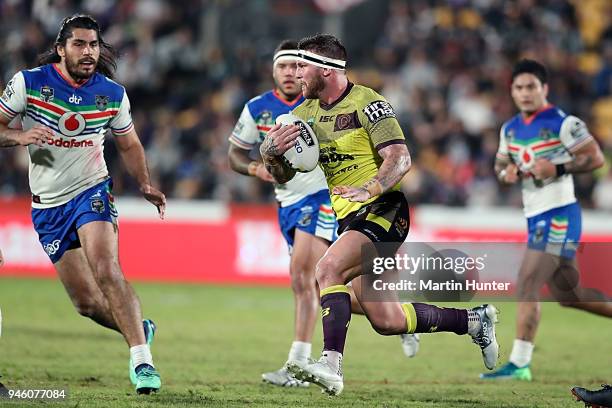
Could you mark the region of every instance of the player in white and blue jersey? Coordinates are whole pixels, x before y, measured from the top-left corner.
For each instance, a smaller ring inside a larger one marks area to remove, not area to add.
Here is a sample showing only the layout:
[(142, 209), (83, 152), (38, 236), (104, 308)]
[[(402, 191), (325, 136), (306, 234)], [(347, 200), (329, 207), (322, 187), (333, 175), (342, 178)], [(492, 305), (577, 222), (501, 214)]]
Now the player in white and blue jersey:
[[(291, 183), (275, 185), (276, 200), (279, 204), (278, 211), (278, 218), (281, 231), (289, 246), (291, 256), (290, 269), (291, 281), (295, 299), (295, 335), (289, 353), (289, 359), (307, 360), (311, 353), (311, 341), (318, 310), (318, 294), (314, 273), (316, 263), (336, 237), (337, 222), (332, 209), (326, 181), (321, 169), (317, 167), (314, 171), (307, 173), (300, 173)], [(229, 156), (231, 167), (241, 174), (254, 176), (268, 182), (275, 182), (262, 163), (249, 157), (249, 153), (261, 143), (278, 116), (289, 112), (303, 101), (300, 88), (295, 78), (295, 64), (297, 42), (288, 40), (282, 42), (275, 51), (273, 66), (274, 89), (250, 100), (245, 106), (229, 139), (230, 143)], [(280, 370), (262, 374), (263, 381), (280, 386), (300, 386), (308, 384), (295, 380), (283, 366)]]
[(528, 230), (528, 247), (519, 272), (517, 287), (518, 304), (516, 337), (508, 363), (495, 372), (480, 375), (486, 379), (514, 379), (530, 381), (532, 377), (530, 366), (535, 337), (540, 318), (539, 294), (542, 287), (547, 283), (551, 292), (562, 305), (576, 308), (612, 318), (612, 303), (601, 302), (607, 298), (599, 291), (576, 286), (568, 289), (556, 284), (559, 280), (578, 283), (578, 269), (575, 256), (581, 233), (581, 211), (575, 196), (572, 174), (590, 172), (602, 166), (604, 162), (602, 152), (583, 121), (576, 117), (565, 113), (547, 101), (548, 90), (547, 71), (543, 65), (533, 60), (522, 60), (513, 68), (511, 94), (520, 112), (501, 126), (500, 141), (495, 164), (495, 170), (501, 183), (512, 184), (522, 181), (523, 204)]
[[(276, 199), (279, 205), (278, 218), (281, 231), (289, 246), (291, 256), (290, 273), (295, 300), (295, 328), (294, 339), (289, 352), (288, 361), (307, 361), (311, 354), (311, 341), (319, 307), (318, 291), (315, 276), (315, 266), (330, 245), (337, 237), (337, 224), (335, 214), (332, 209), (327, 182), (321, 169), (317, 167), (309, 173), (298, 173), (290, 182), (275, 185)], [(295, 76), (297, 52), (297, 42), (286, 40), (279, 44), (273, 57), (273, 76), (276, 88), (250, 100), (245, 106), (229, 139), (230, 143), (229, 156), (231, 167), (239, 173), (256, 177), (268, 182), (275, 182), (262, 163), (250, 157), (249, 153), (261, 143), (279, 115), (289, 112), (305, 100)], [(262, 374), (262, 379), (268, 383), (285, 387), (304, 386), (309, 384), (296, 380), (284, 366), (278, 370)], [(401, 336), (404, 352), (410, 357), (414, 356), (418, 348), (418, 336), (411, 334)], [(354, 313), (364, 313), (353, 295), (352, 309)]]
[[(143, 148), (133, 126), (128, 98), (124, 88), (110, 79), (116, 66), (116, 52), (102, 39), (97, 21), (86, 15), (75, 15), (64, 19), (53, 47), (40, 57), (41, 67), (18, 72), (8, 83), (0, 100), (0, 147), (27, 146), (29, 157), (29, 181), (32, 194), (32, 219), (42, 245), (52, 262), (76, 309), (99, 324), (120, 332), (130, 347), (130, 376), (139, 394), (157, 391), (161, 385), (160, 377), (154, 366), (149, 345), (156, 327), (150, 320), (142, 321), (140, 303), (133, 289), (125, 279), (118, 260), (118, 235), (117, 212), (112, 194), (112, 182), (104, 159), (103, 148), (105, 134), (110, 130), (129, 173), (135, 178), (145, 199), (155, 205), (163, 219), (166, 200), (164, 194), (151, 186)], [(21, 130), (9, 129), (8, 124), (17, 116), (21, 116)]]

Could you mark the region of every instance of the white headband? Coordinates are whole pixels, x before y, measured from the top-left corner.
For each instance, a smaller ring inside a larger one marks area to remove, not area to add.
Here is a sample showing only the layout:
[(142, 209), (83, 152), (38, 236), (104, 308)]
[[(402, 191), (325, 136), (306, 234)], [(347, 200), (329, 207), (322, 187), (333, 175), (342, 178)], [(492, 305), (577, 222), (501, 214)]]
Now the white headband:
[(340, 70), (345, 70), (346, 61), (327, 57), (308, 51), (302, 50), (298, 50), (298, 60), (313, 65), (324, 68), (330, 68)]
[(275, 55), (274, 53), (273, 61), (273, 65), (276, 65), (277, 63), (284, 62), (295, 62), (299, 57), (299, 51), (294, 49), (290, 49), (292, 50), (284, 50), (278, 51)]

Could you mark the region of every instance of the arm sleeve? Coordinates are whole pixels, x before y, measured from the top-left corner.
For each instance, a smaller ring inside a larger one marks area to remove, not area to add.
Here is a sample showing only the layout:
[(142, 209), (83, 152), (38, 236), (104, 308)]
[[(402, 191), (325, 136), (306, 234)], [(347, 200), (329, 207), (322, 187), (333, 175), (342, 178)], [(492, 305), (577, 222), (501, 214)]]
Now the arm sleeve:
[(391, 105), (379, 94), (373, 92), (371, 96), (366, 99), (358, 115), (363, 127), (367, 131), (370, 136), (373, 146), (378, 150), (392, 144), (405, 143), (404, 135)]
[(496, 154), (496, 158), (500, 160), (510, 160), (510, 156), (509, 154), (507, 141), (505, 135), (506, 125), (503, 125), (500, 130), (499, 141), (499, 146)]
[(6, 117), (10, 121), (14, 119), (18, 114), (25, 113), (27, 105), (27, 95), (24, 74), (21, 72), (17, 72), (7, 84), (0, 98), (0, 113)]
[(118, 111), (115, 115), (110, 122), (110, 127), (112, 132), (114, 136), (119, 136), (124, 135), (130, 132), (134, 127), (131, 115), (131, 109), (129, 99), (124, 89), (122, 101)]
[(586, 143), (592, 141), (593, 137), (590, 133), (585, 123), (580, 119), (571, 115), (564, 119), (559, 133), (559, 137), (562, 143), (568, 151), (573, 152), (577, 150)]
[(230, 142), (238, 147), (248, 150), (252, 149), (257, 143), (259, 140), (259, 132), (256, 123), (249, 110), (246, 104), (229, 138)]

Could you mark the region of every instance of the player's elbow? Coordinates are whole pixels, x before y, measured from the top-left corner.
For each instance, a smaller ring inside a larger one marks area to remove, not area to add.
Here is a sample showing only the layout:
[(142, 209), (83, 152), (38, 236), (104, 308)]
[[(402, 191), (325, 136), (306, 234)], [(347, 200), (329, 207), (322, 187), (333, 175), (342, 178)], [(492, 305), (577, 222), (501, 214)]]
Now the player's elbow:
[(399, 175), (403, 177), (409, 171), (411, 167), (411, 157), (408, 149), (405, 143), (388, 146), (387, 158), (392, 162), (394, 167), (396, 168)]
[(371, 322), (371, 325), (375, 332), (381, 335), (392, 335), (396, 334), (396, 330), (394, 326), (390, 322), (384, 321), (386, 322)]
[(229, 150), (228, 153), (228, 161), (230, 168), (234, 171), (239, 172), (241, 160), (243, 156), (247, 157), (247, 154), (241, 154), (241, 152), (234, 146), (230, 144)]
[(235, 159), (234, 153), (233, 155), (231, 151), (230, 152), (228, 155), (228, 161), (230, 168), (234, 171), (238, 171), (238, 167), (236, 157)]
[(604, 166), (605, 162), (605, 159), (603, 154), (601, 150), (598, 148), (593, 157), (593, 170), (598, 169)]
[(408, 173), (410, 171), (412, 164), (411, 158), (409, 154), (407, 157), (407, 160), (405, 168), (405, 172), (404, 174)]
[(411, 162), (411, 158), (409, 152), (406, 150), (404, 153), (399, 156), (397, 162), (396, 162), (402, 177), (409, 172), (412, 163)]

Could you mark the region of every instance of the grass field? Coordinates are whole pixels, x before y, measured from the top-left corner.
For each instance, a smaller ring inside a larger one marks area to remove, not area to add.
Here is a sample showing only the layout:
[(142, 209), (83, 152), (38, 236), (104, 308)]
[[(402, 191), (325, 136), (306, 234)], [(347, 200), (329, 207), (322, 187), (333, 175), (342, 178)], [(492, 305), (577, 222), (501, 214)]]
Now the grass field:
[[(424, 335), (418, 357), (409, 360), (403, 357), (398, 338), (377, 336), (362, 316), (353, 317), (345, 357), (345, 392), (333, 399), (321, 394), (316, 386), (305, 389), (281, 389), (260, 383), (260, 373), (277, 368), (285, 361), (292, 334), (293, 304), (289, 289), (158, 284), (136, 284), (145, 314), (156, 321), (159, 330), (153, 349), (156, 364), (162, 374), (163, 388), (157, 395), (136, 396), (127, 377), (128, 351), (120, 336), (77, 315), (59, 282), (47, 280), (0, 279), (0, 303), (4, 319), (0, 350), (0, 374), (8, 388), (68, 388), (70, 395), (63, 407), (154, 407), (237, 406), (275, 407), (286, 406), (469, 407), (557, 407), (579, 406), (570, 399), (569, 387), (574, 384), (595, 386), (612, 380), (612, 327), (607, 320), (550, 304), (543, 305), (544, 317), (533, 362), (535, 381), (531, 383), (483, 383), (477, 378), (483, 367), (479, 350), (467, 338), (449, 334)], [(515, 306), (511, 303), (500, 303), (501, 319), (498, 329), (503, 361), (507, 358), (513, 339)], [(321, 329), (317, 327), (312, 353), (318, 353), (321, 346)]]

